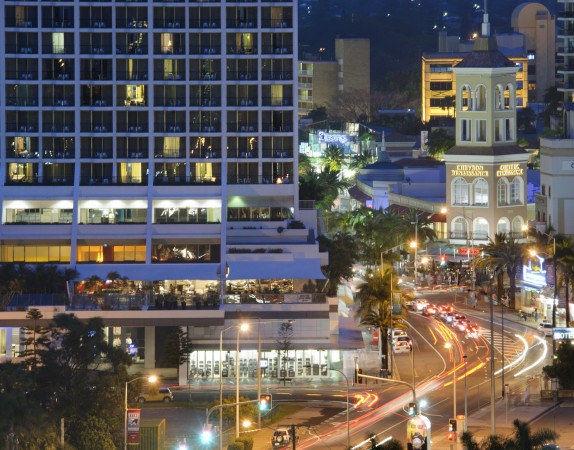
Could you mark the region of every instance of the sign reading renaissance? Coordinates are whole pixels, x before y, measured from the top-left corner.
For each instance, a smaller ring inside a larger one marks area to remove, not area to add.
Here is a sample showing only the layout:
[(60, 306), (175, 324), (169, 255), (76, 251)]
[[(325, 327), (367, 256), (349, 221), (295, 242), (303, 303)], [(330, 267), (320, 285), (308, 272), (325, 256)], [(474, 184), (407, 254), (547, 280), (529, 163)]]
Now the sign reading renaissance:
[(497, 171), (496, 174), (497, 177), (516, 176), (522, 176), (524, 171), (522, 167), (520, 167), (520, 164), (502, 164)]
[(465, 177), (488, 177), (488, 171), (484, 169), (484, 165), (473, 165), (461, 164), (456, 166), (456, 168), (451, 170), (451, 175), (454, 177), (458, 176)]

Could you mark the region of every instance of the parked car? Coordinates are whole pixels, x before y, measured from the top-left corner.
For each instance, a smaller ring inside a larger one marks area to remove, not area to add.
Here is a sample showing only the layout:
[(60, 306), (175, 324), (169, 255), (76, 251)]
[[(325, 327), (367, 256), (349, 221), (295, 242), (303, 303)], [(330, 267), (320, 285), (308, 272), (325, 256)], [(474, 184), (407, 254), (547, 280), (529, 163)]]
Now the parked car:
[(538, 329), (544, 336), (548, 337), (552, 336), (553, 332), (552, 322), (544, 321), (540, 323), (539, 324)]
[(278, 448), (283, 447), (288, 445), (292, 442), (292, 438), (290, 430), (286, 427), (278, 427), (275, 431), (272, 437), (272, 444), (273, 448)]
[(169, 387), (163, 387), (158, 389), (151, 389), (147, 391), (140, 393), (137, 398), (137, 403), (156, 402), (169, 402), (173, 401), (173, 395)]

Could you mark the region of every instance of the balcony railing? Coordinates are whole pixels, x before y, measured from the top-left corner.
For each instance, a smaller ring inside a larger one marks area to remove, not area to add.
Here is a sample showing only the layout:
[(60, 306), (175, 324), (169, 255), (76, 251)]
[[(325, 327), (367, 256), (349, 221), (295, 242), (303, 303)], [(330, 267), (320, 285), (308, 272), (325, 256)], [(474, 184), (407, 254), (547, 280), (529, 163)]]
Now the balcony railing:
[(221, 185), (221, 180), (219, 177), (211, 176), (198, 177), (194, 176), (159, 176), (154, 178), (154, 186), (171, 185)]

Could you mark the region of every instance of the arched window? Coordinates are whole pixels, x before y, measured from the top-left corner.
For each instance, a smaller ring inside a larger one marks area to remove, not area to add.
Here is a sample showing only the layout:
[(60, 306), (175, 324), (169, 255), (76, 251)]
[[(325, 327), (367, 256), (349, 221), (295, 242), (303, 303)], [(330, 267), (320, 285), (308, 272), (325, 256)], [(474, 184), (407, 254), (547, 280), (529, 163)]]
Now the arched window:
[(503, 177), (498, 180), (497, 185), (497, 200), (498, 206), (507, 206), (509, 203), (509, 197), (508, 199), (509, 191), (509, 183), (507, 178)]
[(496, 87), (495, 94), (495, 109), (498, 110), (503, 110), (505, 106), (505, 98), (504, 89), (502, 85), (498, 84)]
[(457, 217), (452, 220), (451, 225), (451, 239), (468, 239), (468, 225), (466, 219), (463, 217)]
[(469, 190), (467, 181), (463, 178), (455, 178), (452, 182), (452, 205), (469, 205)]
[(499, 219), (497, 226), (497, 233), (502, 234), (500, 233), (507, 234), (510, 232), (510, 221), (506, 218), (504, 217)]
[(474, 182), (474, 205), (484, 206), (488, 206), (488, 183), (485, 179), (481, 178), (477, 178)]
[(512, 84), (508, 84), (505, 89), (504, 97), (504, 101), (505, 109), (507, 109), (514, 110), (516, 106), (516, 101), (514, 85)]
[(460, 90), (460, 110), (463, 111), (472, 110), (472, 92), (469, 85), (463, 85)]
[(524, 203), (523, 184), (523, 178), (518, 176), (513, 178), (513, 179), (510, 183), (510, 205), (520, 205)]
[(489, 225), (487, 220), (483, 218), (476, 218), (473, 222), (473, 239), (485, 240), (488, 239), (489, 229)]
[(512, 219), (512, 235), (516, 238), (525, 237), (525, 232), (523, 231), (524, 221), (522, 217), (521, 216), (517, 216)]
[(487, 94), (486, 87), (483, 85), (478, 85), (475, 90), (474, 110), (479, 111), (486, 111)]

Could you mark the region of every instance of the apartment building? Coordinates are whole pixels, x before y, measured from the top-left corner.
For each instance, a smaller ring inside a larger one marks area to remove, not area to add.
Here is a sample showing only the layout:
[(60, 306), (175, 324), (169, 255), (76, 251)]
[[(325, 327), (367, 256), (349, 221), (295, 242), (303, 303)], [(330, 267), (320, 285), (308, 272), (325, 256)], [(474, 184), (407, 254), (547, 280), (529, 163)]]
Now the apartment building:
[[(320, 256), (315, 242), (316, 216), (312, 205), (299, 209), (296, 144), (297, 96), (297, 5), (295, 1), (92, 0), (34, 1), (4, 0), (0, 9), (0, 33), (4, 56), (0, 61), (0, 180), (1, 188), (0, 263), (47, 263), (76, 269), (80, 274), (69, 309), (84, 317), (99, 316), (105, 318), (111, 341), (125, 348), (146, 349), (135, 353), (147, 369), (156, 367), (156, 347), (161, 346), (162, 327), (185, 327), (196, 344), (194, 367), (209, 365), (211, 376), (221, 373), (224, 363), (214, 351), (224, 330), (241, 319), (296, 319), (297, 349), (324, 342), (323, 349), (338, 347), (330, 342), (329, 307), (324, 297), (303, 286), (322, 277)], [(12, 310), (0, 318), (0, 352), (8, 356), (18, 344), (18, 330), (25, 313)], [(106, 292), (96, 303), (83, 280), (96, 276), (105, 280), (110, 272), (128, 279), (122, 292)], [(165, 308), (167, 295), (176, 302)], [(318, 361), (318, 355), (297, 357)], [(47, 320), (57, 311), (46, 309)]]

